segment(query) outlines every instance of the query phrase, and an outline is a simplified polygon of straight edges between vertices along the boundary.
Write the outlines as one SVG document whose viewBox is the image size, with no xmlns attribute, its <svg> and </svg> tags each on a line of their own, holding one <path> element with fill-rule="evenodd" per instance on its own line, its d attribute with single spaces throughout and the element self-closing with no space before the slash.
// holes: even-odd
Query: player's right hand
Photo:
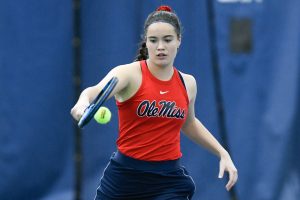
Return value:
<svg viewBox="0 0 300 200">
<path fill-rule="evenodd" d="M 85 110 L 89 105 L 90 104 L 75 104 L 75 105 L 71 110 L 71 112 L 70 112 L 73 118 L 77 121 L 79 121 L 83 114 Z"/>
</svg>

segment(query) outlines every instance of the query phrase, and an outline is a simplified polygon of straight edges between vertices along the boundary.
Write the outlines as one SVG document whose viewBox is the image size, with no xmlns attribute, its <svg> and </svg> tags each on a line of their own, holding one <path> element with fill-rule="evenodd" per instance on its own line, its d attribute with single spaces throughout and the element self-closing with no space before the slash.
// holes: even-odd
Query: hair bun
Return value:
<svg viewBox="0 0 300 200">
<path fill-rule="evenodd" d="M 159 7 L 155 10 L 157 11 L 161 11 L 172 12 L 172 8 L 171 7 L 166 5 L 163 5 Z"/>
</svg>

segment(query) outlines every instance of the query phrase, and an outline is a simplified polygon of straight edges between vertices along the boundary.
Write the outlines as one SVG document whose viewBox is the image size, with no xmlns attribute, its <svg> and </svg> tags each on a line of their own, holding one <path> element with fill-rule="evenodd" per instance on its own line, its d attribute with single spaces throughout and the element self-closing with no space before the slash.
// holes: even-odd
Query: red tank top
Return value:
<svg viewBox="0 0 300 200">
<path fill-rule="evenodd" d="M 150 161 L 174 160 L 179 158 L 183 155 L 180 150 L 180 130 L 186 119 L 188 111 L 188 106 L 189 102 L 186 90 L 175 67 L 172 78 L 168 81 L 162 81 L 153 76 L 149 70 L 146 61 L 140 61 L 142 73 L 142 82 L 140 87 L 136 93 L 130 98 L 123 102 L 117 102 L 119 118 L 119 135 L 117 141 L 118 150 L 125 155 L 141 160 Z"/>
</svg>

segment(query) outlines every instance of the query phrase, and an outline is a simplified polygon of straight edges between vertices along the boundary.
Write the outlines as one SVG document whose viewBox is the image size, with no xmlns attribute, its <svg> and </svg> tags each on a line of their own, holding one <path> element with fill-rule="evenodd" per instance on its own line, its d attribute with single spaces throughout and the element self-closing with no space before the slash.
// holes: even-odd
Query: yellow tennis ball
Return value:
<svg viewBox="0 0 300 200">
<path fill-rule="evenodd" d="M 94 118 L 97 122 L 101 124 L 105 124 L 109 122 L 111 119 L 111 113 L 109 109 L 105 107 L 100 107 L 96 113 L 95 112 Z"/>
</svg>

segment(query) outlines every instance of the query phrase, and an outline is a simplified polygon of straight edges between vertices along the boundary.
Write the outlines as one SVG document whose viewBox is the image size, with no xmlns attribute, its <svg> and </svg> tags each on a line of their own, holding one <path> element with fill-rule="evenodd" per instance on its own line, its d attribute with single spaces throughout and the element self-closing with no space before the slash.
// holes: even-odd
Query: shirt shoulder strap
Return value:
<svg viewBox="0 0 300 200">
<path fill-rule="evenodd" d="M 178 74 L 185 89 L 186 89 L 186 86 L 184 80 L 180 71 L 178 70 L 177 69 L 178 73 Z"/>
</svg>

